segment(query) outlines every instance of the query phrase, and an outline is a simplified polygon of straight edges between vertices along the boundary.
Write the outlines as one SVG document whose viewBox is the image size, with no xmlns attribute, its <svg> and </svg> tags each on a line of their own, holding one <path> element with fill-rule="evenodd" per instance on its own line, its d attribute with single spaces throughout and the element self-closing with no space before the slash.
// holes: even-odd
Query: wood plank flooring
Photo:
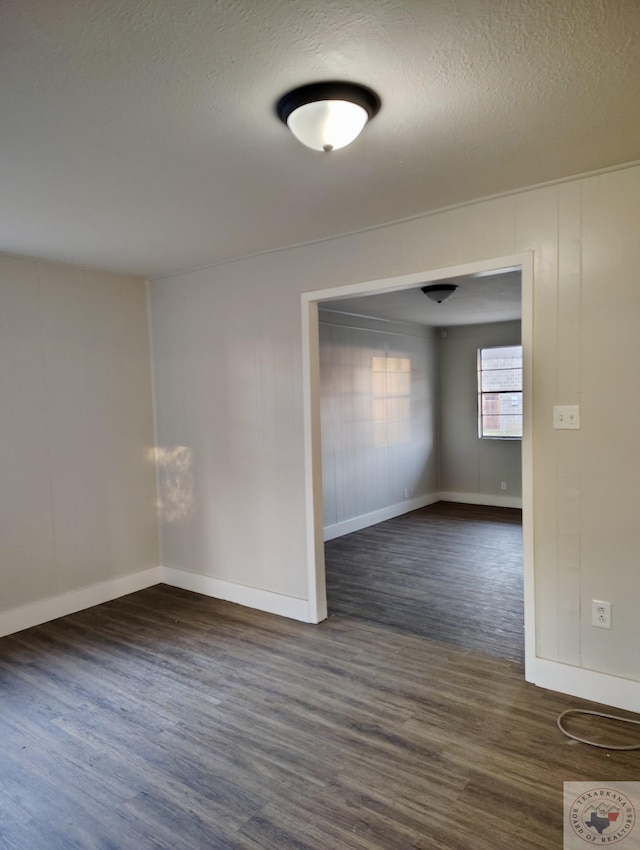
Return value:
<svg viewBox="0 0 640 850">
<path fill-rule="evenodd" d="M 522 529 L 521 510 L 441 502 L 328 542 L 325 546 L 329 614 L 344 614 L 499 657 L 520 661 L 524 660 Z"/>
<path fill-rule="evenodd" d="M 341 614 L 313 627 L 164 586 L 158 586 L 0 640 L 0 847 L 4 850 L 425 850 L 504 850 L 561 847 L 562 781 L 638 780 L 639 754 L 603 751 L 573 742 L 559 733 L 554 722 L 560 710 L 587 704 L 538 689 L 523 682 L 521 665 Z"/>
</svg>

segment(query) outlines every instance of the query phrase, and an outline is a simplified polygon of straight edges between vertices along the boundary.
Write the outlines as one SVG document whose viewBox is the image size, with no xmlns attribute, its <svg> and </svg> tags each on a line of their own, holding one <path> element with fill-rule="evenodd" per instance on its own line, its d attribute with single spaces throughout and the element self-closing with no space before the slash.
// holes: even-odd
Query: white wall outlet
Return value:
<svg viewBox="0 0 640 850">
<path fill-rule="evenodd" d="M 404 498 L 405 500 L 409 498 L 409 490 L 405 488 L 404 491 Z"/>
<path fill-rule="evenodd" d="M 553 425 L 554 429 L 580 429 L 580 413 L 578 405 L 555 405 L 553 409 Z"/>
<path fill-rule="evenodd" d="M 505 481 L 501 481 L 500 484 L 500 488 L 502 491 L 506 491 L 507 489 L 507 482 Z"/>
<path fill-rule="evenodd" d="M 602 628 L 611 629 L 611 603 L 607 601 L 596 600 L 592 600 L 592 626 Z"/>
</svg>

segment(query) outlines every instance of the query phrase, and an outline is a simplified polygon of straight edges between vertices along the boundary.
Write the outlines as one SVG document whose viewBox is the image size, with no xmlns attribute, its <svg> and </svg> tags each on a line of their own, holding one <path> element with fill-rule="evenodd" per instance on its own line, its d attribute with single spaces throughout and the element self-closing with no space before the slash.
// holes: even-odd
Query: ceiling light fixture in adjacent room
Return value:
<svg viewBox="0 0 640 850">
<path fill-rule="evenodd" d="M 293 90 L 282 96 L 276 104 L 277 114 L 301 143 L 314 150 L 328 152 L 344 147 L 354 141 L 361 132 L 368 121 L 376 115 L 381 105 L 379 96 L 369 88 L 356 84 L 333 81 L 309 84 Z"/>
<path fill-rule="evenodd" d="M 421 288 L 421 291 L 434 302 L 441 303 L 452 295 L 457 290 L 457 285 L 449 283 L 438 283 L 436 284 L 428 285 Z"/>
</svg>

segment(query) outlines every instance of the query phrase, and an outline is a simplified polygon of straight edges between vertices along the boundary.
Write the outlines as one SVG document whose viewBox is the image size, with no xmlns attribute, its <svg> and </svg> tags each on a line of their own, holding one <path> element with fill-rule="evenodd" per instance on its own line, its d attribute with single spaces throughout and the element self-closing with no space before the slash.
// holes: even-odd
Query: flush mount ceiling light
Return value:
<svg viewBox="0 0 640 850">
<path fill-rule="evenodd" d="M 276 105 L 277 114 L 301 143 L 314 150 L 328 152 L 342 148 L 354 141 L 367 123 L 379 111 L 381 103 L 377 94 L 364 86 L 342 82 L 319 82 L 297 88 L 282 96 Z"/>
<path fill-rule="evenodd" d="M 424 294 L 434 302 L 441 303 L 452 295 L 457 290 L 457 285 L 449 283 L 439 283 L 422 287 L 421 290 Z"/>
</svg>

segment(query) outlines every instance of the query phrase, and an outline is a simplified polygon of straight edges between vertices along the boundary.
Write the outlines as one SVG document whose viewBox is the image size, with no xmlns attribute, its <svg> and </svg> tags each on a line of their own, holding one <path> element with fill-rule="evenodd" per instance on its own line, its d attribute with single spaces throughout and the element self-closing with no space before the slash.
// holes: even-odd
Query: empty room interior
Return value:
<svg viewBox="0 0 640 850">
<path fill-rule="evenodd" d="M 603 713 L 638 722 L 640 709 L 637 481 L 640 404 L 633 390 L 640 353 L 640 111 L 640 6 L 630 0 L 492 0 L 310 3 L 12 0 L 0 4 L 0 701 L 0 847 L 9 850 L 386 850 L 554 848 L 626 838 L 614 816 L 592 816 L 580 832 L 566 814 L 567 784 L 629 789 L 638 779 L 638 725 L 607 721 Z"/>
<path fill-rule="evenodd" d="M 319 316 L 323 505 L 328 614 L 345 613 L 421 635 L 514 660 L 524 661 L 522 515 L 522 462 L 523 382 L 521 334 L 521 272 L 508 268 L 384 294 L 321 302 Z"/>
</svg>

